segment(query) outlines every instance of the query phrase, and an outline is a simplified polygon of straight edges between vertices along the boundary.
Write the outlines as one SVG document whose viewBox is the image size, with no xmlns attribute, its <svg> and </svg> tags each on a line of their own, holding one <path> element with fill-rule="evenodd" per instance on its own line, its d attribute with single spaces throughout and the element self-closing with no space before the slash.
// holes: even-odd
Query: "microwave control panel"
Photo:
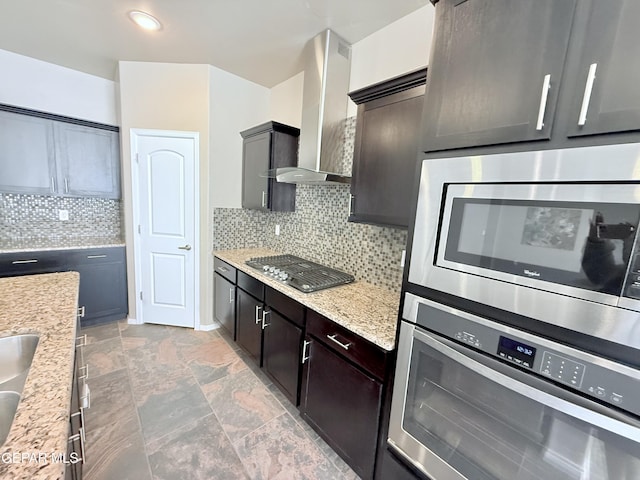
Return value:
<svg viewBox="0 0 640 480">
<path fill-rule="evenodd" d="M 568 346 L 521 331 L 466 312 L 455 311 L 447 306 L 445 310 L 420 303 L 416 323 L 450 339 L 518 367 L 530 371 L 599 400 L 621 408 L 640 416 L 640 371 Z"/>
</svg>

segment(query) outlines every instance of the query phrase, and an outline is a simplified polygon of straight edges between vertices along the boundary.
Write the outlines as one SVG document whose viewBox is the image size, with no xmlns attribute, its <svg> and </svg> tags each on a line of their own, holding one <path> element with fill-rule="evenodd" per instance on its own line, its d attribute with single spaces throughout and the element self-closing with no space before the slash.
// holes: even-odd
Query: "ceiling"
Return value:
<svg viewBox="0 0 640 480">
<path fill-rule="evenodd" d="M 427 4 L 428 0 L 86 0 L 0 0 L 0 48 L 109 79 L 115 79 L 118 60 L 181 63 L 210 64 L 270 88 L 302 71 L 301 54 L 305 42 L 326 28 L 330 28 L 349 42 L 353 44 L 381 28 Z M 156 32 L 145 32 L 134 25 L 125 14 L 131 10 L 143 10 L 156 16 L 163 24 L 163 30 Z"/>
</svg>

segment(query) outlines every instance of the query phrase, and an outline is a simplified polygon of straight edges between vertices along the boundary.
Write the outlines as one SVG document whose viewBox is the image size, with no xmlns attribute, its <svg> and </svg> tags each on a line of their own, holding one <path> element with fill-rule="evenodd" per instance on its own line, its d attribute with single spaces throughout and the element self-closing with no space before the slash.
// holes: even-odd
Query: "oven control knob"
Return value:
<svg viewBox="0 0 640 480">
<path fill-rule="evenodd" d="M 272 274 L 274 272 L 275 268 L 274 266 L 270 266 L 268 271 Z"/>
<path fill-rule="evenodd" d="M 277 277 L 280 273 L 280 269 L 276 268 L 273 271 L 273 275 Z"/>
<path fill-rule="evenodd" d="M 289 275 L 285 272 L 281 272 L 279 276 L 280 279 L 284 281 L 287 280 L 288 276 Z"/>
<path fill-rule="evenodd" d="M 268 272 L 269 268 L 270 268 L 269 265 L 264 265 L 262 269 L 263 269 L 264 272 Z"/>
</svg>

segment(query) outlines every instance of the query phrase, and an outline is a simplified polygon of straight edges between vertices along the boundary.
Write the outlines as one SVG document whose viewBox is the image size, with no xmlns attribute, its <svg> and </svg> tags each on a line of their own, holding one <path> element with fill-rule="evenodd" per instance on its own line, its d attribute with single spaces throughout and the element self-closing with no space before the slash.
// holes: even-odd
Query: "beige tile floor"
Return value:
<svg viewBox="0 0 640 480">
<path fill-rule="evenodd" d="M 86 411 L 87 446 L 84 476 L 87 480 L 161 479 L 165 480 L 270 479 L 294 480 L 301 479 L 353 480 L 359 478 L 300 417 L 297 410 L 223 331 L 204 332 L 154 325 L 130 325 L 123 321 L 82 330 L 89 338 L 83 355 L 90 368 L 91 408 Z"/>
</svg>

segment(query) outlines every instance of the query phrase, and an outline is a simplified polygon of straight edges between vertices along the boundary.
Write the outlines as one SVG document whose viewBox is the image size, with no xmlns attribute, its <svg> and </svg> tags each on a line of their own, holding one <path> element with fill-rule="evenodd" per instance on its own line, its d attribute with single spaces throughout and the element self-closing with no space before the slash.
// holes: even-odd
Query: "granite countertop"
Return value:
<svg viewBox="0 0 640 480">
<path fill-rule="evenodd" d="M 310 293 L 304 293 L 263 274 L 245 264 L 246 260 L 253 257 L 276 255 L 281 253 L 266 249 L 255 248 L 234 250 L 214 251 L 215 256 L 275 289 L 384 349 L 391 352 L 395 347 L 395 341 L 400 294 L 362 281 Z"/>
<path fill-rule="evenodd" d="M 0 240 L 0 254 L 5 253 L 30 252 L 58 250 L 100 248 L 125 246 L 124 240 L 118 237 L 79 237 L 70 239 L 48 239 L 40 238 L 34 239 L 12 240 L 4 239 Z"/>
<path fill-rule="evenodd" d="M 65 463 L 52 462 L 52 454 L 67 454 L 69 419 L 75 348 L 79 276 L 77 272 L 47 274 L 4 278 L 0 278 L 0 337 L 18 334 L 34 333 L 41 336 L 26 381 L 20 402 L 7 440 L 0 450 L 0 477 L 4 480 L 55 480 L 64 478 Z M 26 454 L 36 455 L 34 457 L 21 457 Z"/>
</svg>

